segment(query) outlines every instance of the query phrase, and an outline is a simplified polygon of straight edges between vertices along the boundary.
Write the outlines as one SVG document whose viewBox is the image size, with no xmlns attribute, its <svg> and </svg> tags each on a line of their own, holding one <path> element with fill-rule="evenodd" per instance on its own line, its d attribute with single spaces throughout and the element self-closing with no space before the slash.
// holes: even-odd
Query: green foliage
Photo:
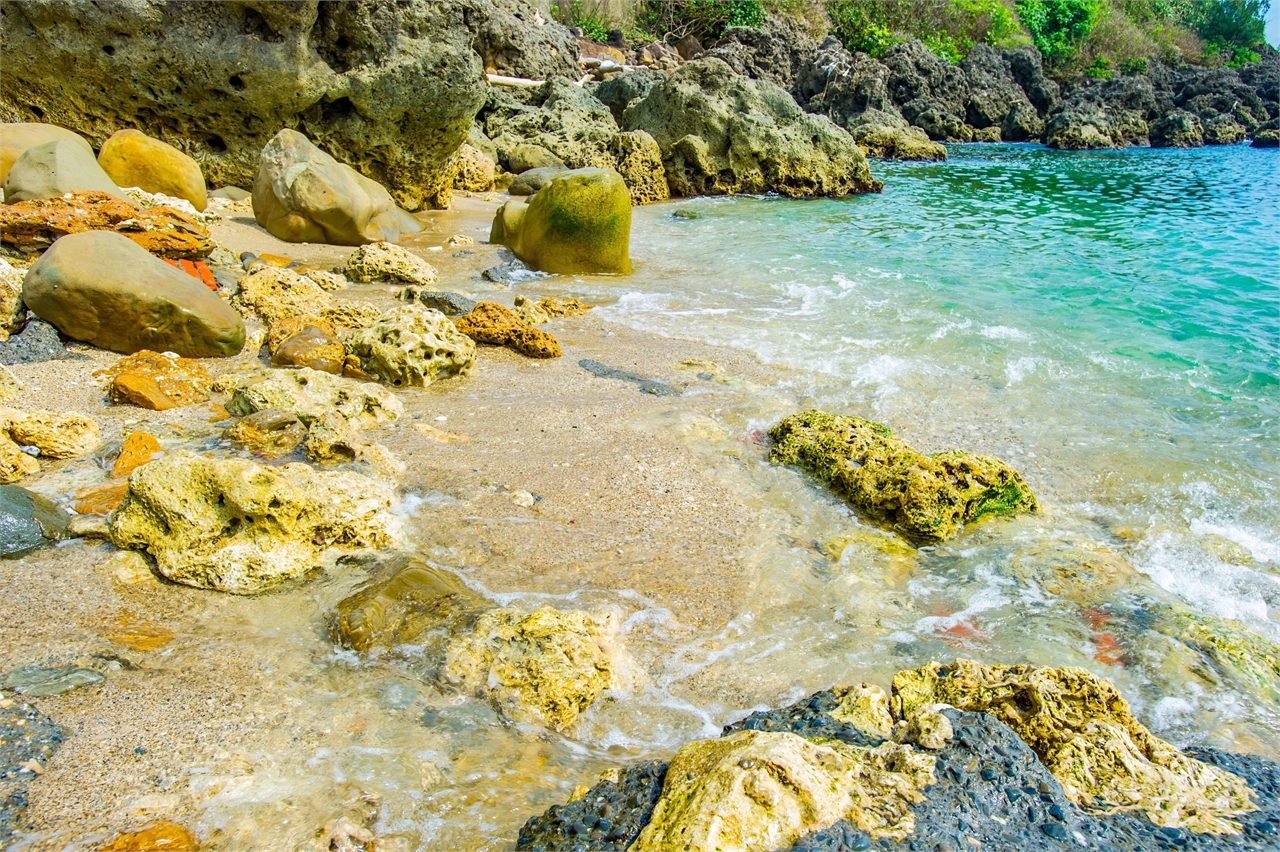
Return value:
<svg viewBox="0 0 1280 852">
<path fill-rule="evenodd" d="M 1121 66 L 1120 70 L 1122 75 L 1129 76 L 1134 76 L 1146 74 L 1148 70 L 1149 63 L 1147 58 L 1139 58 L 1126 61 Z"/>
<path fill-rule="evenodd" d="M 1010 43 L 1020 35 L 1019 23 L 1011 10 L 999 0 L 826 0 L 826 9 L 832 24 L 832 31 L 849 49 L 880 57 L 893 45 L 915 38 L 920 40 L 932 51 L 953 62 L 958 62 L 979 42 L 1001 45 Z"/>
<path fill-rule="evenodd" d="M 1112 63 L 1105 55 L 1098 55 L 1090 65 L 1085 68 L 1084 73 L 1087 77 L 1098 79 L 1109 79 L 1113 76 Z"/>
<path fill-rule="evenodd" d="M 597 13 L 586 11 L 582 0 L 574 0 L 571 7 L 571 12 L 566 16 L 562 16 L 557 5 L 551 7 L 552 16 L 558 19 L 567 18 L 559 21 L 567 26 L 575 26 L 581 29 L 585 37 L 589 40 L 602 43 L 607 42 L 610 31 L 614 28 L 610 21 Z"/>
<path fill-rule="evenodd" d="M 1219 56 L 1234 66 L 1257 60 L 1259 55 L 1252 49 L 1263 43 L 1265 32 L 1265 17 L 1270 7 L 1270 0 L 1212 0 L 1196 7 L 1187 22 L 1206 43 L 1208 52 Z"/>
<path fill-rule="evenodd" d="M 691 34 L 703 41 L 720 37 L 726 28 L 735 26 L 760 27 L 766 20 L 766 10 L 762 0 L 642 0 L 636 7 L 634 14 L 635 27 L 644 31 L 657 34 L 663 39 L 672 42 Z"/>
<path fill-rule="evenodd" d="M 1020 19 L 1031 35 L 1034 42 L 1049 65 L 1062 65 L 1075 55 L 1086 38 L 1091 34 L 1108 11 L 1106 0 L 1017 0 L 1017 9 Z"/>
</svg>

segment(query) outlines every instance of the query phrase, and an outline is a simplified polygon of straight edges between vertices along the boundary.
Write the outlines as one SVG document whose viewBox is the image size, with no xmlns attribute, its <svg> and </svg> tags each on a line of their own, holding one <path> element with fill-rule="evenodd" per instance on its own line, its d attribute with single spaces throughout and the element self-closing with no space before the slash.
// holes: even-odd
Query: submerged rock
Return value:
<svg viewBox="0 0 1280 852">
<path fill-rule="evenodd" d="M 142 350 L 121 360 L 105 374 L 112 378 L 108 396 L 114 404 L 131 404 L 147 409 L 161 411 L 200 403 L 208 400 L 211 381 L 209 373 L 198 361 L 146 350 Z"/>
<path fill-rule="evenodd" d="M 46 667 L 38 666 L 23 666 L 6 672 L 0 685 L 29 697 L 44 697 L 61 695 L 82 687 L 104 682 L 105 677 L 95 670 L 73 666 Z"/>
<path fill-rule="evenodd" d="M 1038 507 L 1031 490 L 1013 468 L 993 458 L 956 450 L 924 456 L 897 438 L 887 427 L 855 417 L 846 417 L 810 410 L 784 419 L 768 432 L 774 443 L 769 457 L 774 463 L 795 464 L 830 485 L 831 489 L 867 515 L 916 540 L 944 540 L 955 535 L 963 524 L 974 522 L 987 515 L 1010 515 L 1033 511 Z"/>
<path fill-rule="evenodd" d="M 347 347 L 338 337 L 334 324 L 313 316 L 296 316 L 273 325 L 268 335 L 267 343 L 272 365 L 280 367 L 306 367 L 319 371 L 337 375 L 343 374 L 347 359 Z"/>
<path fill-rule="evenodd" d="M 580 169 L 556 174 L 526 202 L 513 199 L 504 204 L 495 215 L 489 241 L 507 245 L 523 261 L 538 270 L 555 273 L 630 273 L 629 245 L 631 224 L 631 199 L 625 183 L 616 172 L 599 169 Z"/>
<path fill-rule="evenodd" d="M 491 302 L 480 302 L 472 312 L 455 320 L 454 325 L 458 331 L 479 343 L 508 347 L 529 357 L 538 358 L 554 358 L 563 355 L 556 337 L 526 324 L 513 312 L 504 306 Z"/>
<path fill-rule="evenodd" d="M 134 129 L 122 129 L 113 134 L 103 143 L 97 161 L 116 185 L 123 187 L 137 187 L 148 193 L 158 193 L 187 200 L 198 212 L 206 209 L 206 185 L 198 163 L 188 155 L 168 144 Z"/>
<path fill-rule="evenodd" d="M 232 378 L 224 387 L 233 395 L 226 408 L 233 414 L 241 416 L 272 408 L 290 412 L 307 424 L 336 409 L 355 429 L 365 429 L 395 420 L 403 413 L 403 406 L 391 391 L 374 384 L 336 376 L 306 368 L 294 370 L 261 370 Z"/>
<path fill-rule="evenodd" d="M 680 396 L 680 391 L 658 380 L 631 372 L 610 367 L 600 362 L 590 359 L 579 360 L 579 367 L 598 377 L 626 381 L 636 384 L 640 392 L 657 396 Z"/>
<path fill-rule="evenodd" d="M 68 538 L 67 526 L 70 517 L 46 498 L 15 485 L 0 485 L 0 557 L 10 558 L 23 555 L 53 541 Z"/>
<path fill-rule="evenodd" d="M 452 633 L 465 629 L 486 606 L 483 599 L 466 589 L 457 576 L 430 566 L 416 558 L 406 557 L 398 561 L 402 566 L 388 578 L 373 583 L 339 603 L 332 628 L 335 642 L 344 647 L 363 652 L 379 648 L 388 649 L 398 645 L 425 645 L 431 635 L 441 648 Z"/>
<path fill-rule="evenodd" d="M 329 548 L 350 549 L 391 546 L 398 539 L 398 525 L 389 510 L 393 502 L 392 489 L 374 479 L 347 472 L 320 473 L 301 463 L 269 468 L 241 459 L 218 459 L 183 452 L 172 453 L 135 471 L 125 501 L 111 518 L 111 537 L 117 547 L 147 551 L 155 558 L 159 574 L 177 583 L 239 594 L 256 594 L 320 568 Z"/>
<path fill-rule="evenodd" d="M 475 362 L 475 343 L 465 334 L 459 332 L 443 313 L 417 304 L 407 304 L 387 310 L 373 325 L 350 334 L 346 341 L 349 352 L 359 359 L 362 370 L 395 387 L 426 386 L 445 378 L 467 372 Z"/>
<path fill-rule="evenodd" d="M 343 417 L 334 411 L 312 422 L 302 443 L 303 450 L 309 460 L 324 465 L 358 463 L 368 466 L 375 475 L 393 481 L 404 472 L 405 466 L 383 445 L 361 437 Z"/>
<path fill-rule="evenodd" d="M 308 434 L 307 426 L 291 412 L 274 408 L 268 408 L 257 411 L 242 418 L 226 429 L 224 437 L 236 445 L 245 447 L 253 453 L 268 458 L 280 457 L 294 452 Z"/>
<path fill-rule="evenodd" d="M 437 279 L 437 271 L 427 262 L 400 246 L 385 242 L 379 242 L 356 249 L 346 260 L 345 273 L 353 281 L 363 283 L 382 283 L 425 286 L 433 285 Z"/>
<path fill-rule="evenodd" d="M 204 226 L 183 212 L 167 206 L 140 208 L 126 200 L 99 191 L 77 191 L 65 196 L 0 205 L 0 241 L 26 252 L 43 251 L 64 235 L 92 231 L 113 231 L 127 237 L 149 252 L 160 257 L 197 260 L 208 256 L 216 246 Z"/>
</svg>

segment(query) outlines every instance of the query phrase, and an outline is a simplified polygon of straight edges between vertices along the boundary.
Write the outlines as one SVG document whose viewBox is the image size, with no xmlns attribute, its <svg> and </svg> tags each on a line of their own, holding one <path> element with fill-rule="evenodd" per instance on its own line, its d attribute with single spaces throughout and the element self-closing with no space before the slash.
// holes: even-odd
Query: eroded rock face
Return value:
<svg viewBox="0 0 1280 852">
<path fill-rule="evenodd" d="M 412 386 L 426 386 L 442 379 L 468 371 L 475 361 L 475 345 L 471 338 L 459 332 L 444 313 L 412 303 L 387 310 L 375 324 L 351 334 L 346 341 L 350 353 L 358 358 L 364 371 L 395 387 Z"/>
<path fill-rule="evenodd" d="M 633 204 L 640 205 L 666 201 L 670 194 L 660 150 L 656 142 L 648 133 L 639 130 L 616 135 L 610 142 L 609 149 L 615 160 L 617 171 L 627 186 Z"/>
<path fill-rule="evenodd" d="M 526 202 L 514 199 L 505 203 L 495 215 L 489 241 L 505 244 L 523 261 L 538 270 L 556 273 L 627 273 L 631 271 L 629 252 L 632 199 L 621 176 L 612 171 L 589 168 L 563 172 L 555 175 Z"/>
<path fill-rule="evenodd" d="M 683 196 L 775 192 L 791 197 L 812 196 L 838 196 L 879 190 L 881 184 L 872 178 L 865 157 L 850 136 L 826 118 L 804 113 L 786 91 L 772 84 L 739 76 L 724 62 L 713 58 L 691 61 L 655 84 L 645 99 L 631 104 L 624 114 L 623 130 L 646 130 L 660 146 L 672 195 Z"/>
<path fill-rule="evenodd" d="M 987 666 L 966 659 L 946 667 L 934 662 L 918 670 L 897 672 L 893 684 L 895 716 L 908 718 L 923 706 L 940 701 L 963 710 L 987 712 L 1013 728 L 1062 784 L 1067 796 L 1083 808 L 1105 812 L 1138 811 L 1155 824 L 1217 834 L 1237 833 L 1239 826 L 1232 818 L 1254 809 L 1250 791 L 1243 779 L 1186 755 L 1152 734 L 1135 719 L 1115 686 L 1085 670 L 1071 667 Z"/>
<path fill-rule="evenodd" d="M 493 158 L 465 142 L 458 152 L 457 172 L 453 179 L 453 188 L 470 192 L 486 192 L 493 189 L 497 164 Z"/>
<path fill-rule="evenodd" d="M 1036 109 L 1016 81 L 1009 65 L 1005 59 L 988 45 L 980 44 L 974 47 L 961 63 L 960 67 L 967 79 L 969 91 L 965 103 L 965 117 L 968 124 L 975 128 L 1003 128 L 1011 112 L 1021 108 L 1024 122 L 1036 117 Z M 1020 142 L 1030 137 L 1024 135 Z"/>
<path fill-rule="evenodd" d="M 113 231 L 127 237 L 152 254 L 173 259 L 202 259 L 212 252 L 215 245 L 205 227 L 179 210 L 165 206 L 142 208 L 107 193 L 92 191 L 76 191 L 68 196 L 12 203 L 0 206 L 0 241 L 26 252 L 43 251 L 58 239 L 69 234 L 96 230 Z"/>
<path fill-rule="evenodd" d="M 987 515 L 1012 515 L 1036 510 L 1037 503 L 1030 489 L 1014 469 L 994 458 L 954 450 L 925 457 L 901 441 L 886 427 L 869 421 L 811 410 L 785 418 L 768 433 L 775 443 L 769 455 L 772 462 L 797 465 L 823 481 L 854 506 L 909 537 L 924 540 L 944 540 L 956 534 L 962 524 L 974 522 Z"/>
<path fill-rule="evenodd" d="M 471 313 L 454 319 L 454 326 L 458 331 L 479 343 L 508 347 L 529 357 L 540 358 L 553 358 L 562 356 L 562 350 L 556 338 L 549 334 L 526 324 L 513 312 L 504 306 L 491 302 L 480 302 Z"/>
<path fill-rule="evenodd" d="M 0 259 L 0 341 L 7 340 L 11 334 L 21 331 L 26 322 L 26 306 L 22 299 L 22 285 L 26 270 L 17 270 L 6 260 Z M 0 218 L 0 230 L 4 227 L 2 218 Z M 0 391 L 0 398 L 5 394 Z M 0 216 L 4 209 L 0 208 Z"/>
<path fill-rule="evenodd" d="M 199 165 L 192 158 L 170 145 L 134 129 L 125 129 L 112 134 L 103 144 L 98 156 L 99 164 L 116 185 L 123 187 L 137 187 L 148 193 L 158 193 L 187 200 L 198 212 L 206 208 L 206 187 Z"/>
<path fill-rule="evenodd" d="M 306 425 L 291 412 L 280 409 L 269 408 L 257 411 L 242 418 L 227 429 L 223 436 L 235 445 L 243 447 L 255 454 L 268 458 L 275 458 L 287 455 L 295 451 L 309 432 Z"/>
<path fill-rule="evenodd" d="M 336 376 L 303 367 L 296 370 L 261 370 L 232 378 L 225 388 L 233 395 L 226 406 L 231 413 L 242 416 L 267 409 L 279 409 L 290 412 L 307 424 L 336 409 L 355 429 L 364 429 L 395 420 L 403 413 L 402 405 L 392 392 L 375 384 Z"/>
<path fill-rule="evenodd" d="M 936 55 L 916 39 L 892 47 L 886 53 L 883 61 L 890 71 L 887 83 L 890 95 L 908 121 L 924 130 L 936 141 L 970 142 L 971 132 L 964 120 L 969 87 L 964 71 Z"/>
<path fill-rule="evenodd" d="M 394 499 L 390 488 L 376 480 L 348 472 L 319 473 L 303 463 L 270 468 L 242 459 L 219 460 L 189 453 L 172 453 L 137 470 L 130 479 L 129 494 L 111 519 L 112 541 L 121 548 L 145 550 L 156 559 L 158 573 L 177 583 L 239 594 L 257 594 L 321 567 L 328 548 L 350 549 L 391 546 L 398 538 L 397 520 L 388 511 Z"/>
</svg>

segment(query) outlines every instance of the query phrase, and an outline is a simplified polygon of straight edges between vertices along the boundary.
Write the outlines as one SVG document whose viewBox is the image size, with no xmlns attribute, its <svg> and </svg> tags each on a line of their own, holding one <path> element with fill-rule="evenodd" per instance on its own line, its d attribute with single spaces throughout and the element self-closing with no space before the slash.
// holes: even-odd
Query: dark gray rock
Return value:
<svg viewBox="0 0 1280 852">
<path fill-rule="evenodd" d="M 1020 138 L 1012 141 L 1024 141 L 1039 135 L 1039 121 L 1036 109 L 1014 78 L 1009 63 L 988 45 L 980 44 L 974 47 L 959 66 L 967 78 L 968 88 L 965 117 L 968 124 L 974 128 L 1005 127 L 1012 112 L 1017 111 L 1019 116 L 1011 125 Z"/>
<path fill-rule="evenodd" d="M 725 30 L 717 46 L 703 53 L 703 57 L 715 57 L 724 61 L 738 73 L 757 80 L 765 80 L 791 92 L 796 81 L 814 61 L 819 47 L 798 22 L 784 15 L 769 16 L 762 27 L 730 27 Z"/>
<path fill-rule="evenodd" d="M 1042 118 L 1059 103 L 1060 97 L 1060 89 L 1057 83 L 1050 79 L 1044 74 L 1041 55 L 1038 49 L 1031 45 L 1027 45 L 1016 50 L 1004 52 L 1003 56 L 1009 66 L 1011 74 Z"/>
<path fill-rule="evenodd" d="M 680 391 L 658 380 L 627 371 L 609 367 L 597 361 L 589 359 L 579 360 L 579 366 L 588 372 L 598 377 L 626 381 L 636 384 L 640 392 L 657 396 L 677 396 L 682 395 Z"/>
<path fill-rule="evenodd" d="M 1183 148 L 1200 147 L 1204 145 L 1204 132 L 1199 117 L 1192 113 L 1182 110 L 1174 110 L 1151 124 L 1149 131 L 1150 143 L 1152 147 L 1166 147 Z"/>
<path fill-rule="evenodd" d="M 429 308 L 437 310 L 449 317 L 464 315 L 471 312 L 476 306 L 476 301 L 457 293 L 440 291 L 432 291 L 419 287 L 411 286 L 399 291 L 398 298 L 404 301 L 419 303 Z"/>
<path fill-rule="evenodd" d="M 0 557 L 17 557 L 57 540 L 69 538 L 67 528 L 69 516 L 46 498 L 15 485 L 0 485 Z"/>
<path fill-rule="evenodd" d="M 542 815 L 531 817 L 520 830 L 516 848 L 520 852 L 576 852 L 585 848 L 597 852 L 625 852 L 649 820 L 660 795 L 667 767 L 663 761 L 654 760 L 636 764 L 622 770 L 618 781 L 603 781 L 591 788 L 586 796 L 574 802 L 552 806 Z"/>
<path fill-rule="evenodd" d="M 34 363 L 65 358 L 66 351 L 58 332 L 53 326 L 41 319 L 32 317 L 21 332 L 0 343 L 0 364 L 7 365 Z"/>
<path fill-rule="evenodd" d="M 930 51 L 918 39 L 893 46 L 885 55 L 883 62 L 890 70 L 888 81 L 889 94 L 907 120 L 923 129 L 935 140 L 969 141 L 973 134 L 957 129 L 963 125 L 969 91 L 968 81 L 963 71 Z"/>
<path fill-rule="evenodd" d="M 39 776 L 29 762 L 34 761 L 43 768 L 65 739 L 65 731 L 28 703 L 12 702 L 5 706 L 0 706 L 0 848 L 7 848 L 14 839 L 14 830 L 18 819 L 27 806 L 27 785 Z"/>
</svg>

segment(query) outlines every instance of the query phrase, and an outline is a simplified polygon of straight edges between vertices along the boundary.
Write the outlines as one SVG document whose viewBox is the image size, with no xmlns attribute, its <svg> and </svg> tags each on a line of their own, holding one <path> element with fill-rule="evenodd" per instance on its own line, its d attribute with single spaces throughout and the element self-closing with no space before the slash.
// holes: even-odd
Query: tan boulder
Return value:
<svg viewBox="0 0 1280 852">
<path fill-rule="evenodd" d="M 101 191 L 125 199 L 124 191 L 114 184 L 99 165 L 83 140 L 62 139 L 30 147 L 21 154 L 9 169 L 4 182 L 4 194 L 7 203 L 60 196 L 70 192 L 85 190 Z"/>
<path fill-rule="evenodd" d="M 432 286 L 438 278 L 435 268 L 403 247 L 386 242 L 377 242 L 358 248 L 348 257 L 344 272 L 353 281 L 363 283 L 382 283 Z"/>
<path fill-rule="evenodd" d="M 29 148 L 55 141 L 68 140 L 80 144 L 92 157 L 92 149 L 87 141 L 73 131 L 53 124 L 20 122 L 0 124 L 0 185 L 3 185 L 9 170 L 20 156 Z"/>
<path fill-rule="evenodd" d="M 0 259 L 0 341 L 7 340 L 10 335 L 20 330 L 25 325 L 26 308 L 22 298 L 22 284 L 26 273 L 16 269 L 4 259 Z"/>
<path fill-rule="evenodd" d="M 73 412 L 25 411 L 14 409 L 0 409 L 0 423 L 12 439 L 20 445 L 37 447 L 42 457 L 57 459 L 73 458 L 87 454 L 95 449 L 99 442 L 99 430 L 97 424 L 87 416 Z"/>
<path fill-rule="evenodd" d="M 40 471 L 40 465 L 36 458 L 22 451 L 21 447 L 10 438 L 7 432 L 0 432 L 0 484 L 11 484 Z"/>
<path fill-rule="evenodd" d="M 105 374 L 112 378 L 108 396 L 114 404 L 131 404 L 147 409 L 160 411 L 187 406 L 206 401 L 209 397 L 211 378 L 207 370 L 197 361 L 168 353 L 163 354 L 148 350 L 142 350 L 121 360 Z"/>
<path fill-rule="evenodd" d="M 111 179 L 120 187 L 137 187 L 148 193 L 158 193 L 187 200 L 198 212 L 206 209 L 206 185 L 198 163 L 194 159 L 171 145 L 133 129 L 122 129 L 111 135 L 103 144 L 98 155 L 99 164 Z"/>
<path fill-rule="evenodd" d="M 467 336 L 456 329 L 453 322 L 441 312 L 413 302 L 389 309 L 372 325 L 354 332 L 346 338 L 347 349 L 360 361 L 361 370 L 395 387 L 429 385 L 444 378 L 465 373 L 475 362 L 475 343 Z"/>
</svg>

